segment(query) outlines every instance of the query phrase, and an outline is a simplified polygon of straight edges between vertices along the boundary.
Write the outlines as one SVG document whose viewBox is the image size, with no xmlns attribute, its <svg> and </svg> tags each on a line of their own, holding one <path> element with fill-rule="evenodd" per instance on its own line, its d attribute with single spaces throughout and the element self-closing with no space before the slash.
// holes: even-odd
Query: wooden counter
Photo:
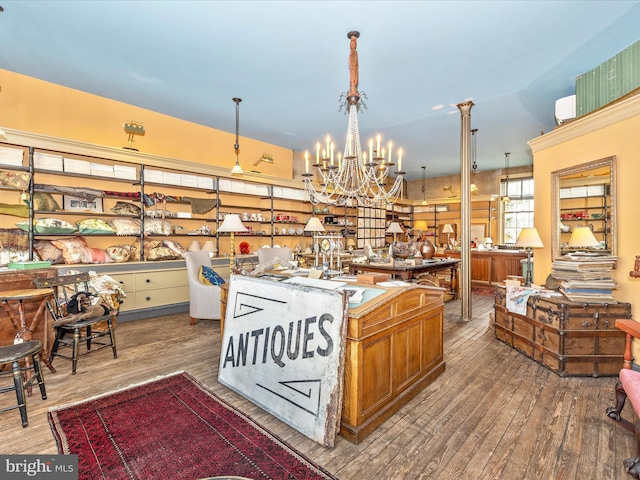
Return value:
<svg viewBox="0 0 640 480">
<path fill-rule="evenodd" d="M 359 285 L 366 288 L 378 288 L 384 290 L 382 294 L 355 308 L 349 308 L 345 356 L 344 391 L 340 430 L 340 434 L 354 443 L 359 443 L 442 373 L 446 367 L 443 355 L 443 339 L 444 289 L 413 284 L 408 287 L 385 288 L 375 285 Z M 221 290 L 221 319 L 225 318 L 228 290 L 225 284 Z M 221 333 L 225 321 L 221 320 Z"/>
<path fill-rule="evenodd" d="M 526 252 L 517 250 L 471 250 L 471 279 L 473 284 L 492 285 L 496 285 L 500 284 L 510 275 L 522 276 L 522 270 L 521 260 L 527 258 Z M 455 259 L 460 259 L 460 251 L 446 251 L 442 254 L 436 254 L 435 257 L 449 257 Z"/>
</svg>

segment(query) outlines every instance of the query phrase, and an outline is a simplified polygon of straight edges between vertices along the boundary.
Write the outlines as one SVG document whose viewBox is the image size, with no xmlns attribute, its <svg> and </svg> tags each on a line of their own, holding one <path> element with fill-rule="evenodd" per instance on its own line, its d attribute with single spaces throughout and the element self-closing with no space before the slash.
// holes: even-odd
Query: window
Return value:
<svg viewBox="0 0 640 480">
<path fill-rule="evenodd" d="M 510 202 L 503 203 L 502 220 L 503 232 L 503 243 L 508 244 L 515 244 L 521 229 L 527 227 L 534 227 L 534 191 L 533 178 L 528 177 L 526 178 L 510 178 L 508 184 L 508 193 L 506 180 L 501 180 L 501 196 L 507 195 L 510 199 Z"/>
</svg>

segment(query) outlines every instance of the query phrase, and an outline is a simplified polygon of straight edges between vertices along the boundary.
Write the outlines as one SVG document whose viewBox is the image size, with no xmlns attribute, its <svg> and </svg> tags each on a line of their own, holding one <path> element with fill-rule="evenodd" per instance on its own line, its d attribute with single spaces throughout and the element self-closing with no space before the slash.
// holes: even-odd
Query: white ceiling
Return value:
<svg viewBox="0 0 640 480">
<path fill-rule="evenodd" d="M 532 156 L 526 141 L 554 128 L 554 100 L 575 93 L 575 78 L 605 61 L 640 38 L 640 1 L 292 1 L 200 1 L 0 0 L 0 68 L 120 101 L 229 132 L 235 131 L 235 106 L 231 97 L 240 97 L 240 134 L 299 151 L 310 149 L 329 133 L 343 146 L 348 118 L 339 111 L 339 95 L 349 89 L 349 30 L 361 31 L 358 47 L 360 68 L 359 89 L 367 93 L 367 109 L 361 110 L 359 124 L 363 142 L 376 133 L 404 148 L 403 165 L 410 179 L 420 178 L 423 164 L 429 177 L 458 173 L 460 168 L 460 113 L 454 105 L 470 98 L 476 103 L 471 112 L 471 128 L 477 128 L 478 171 L 503 168 L 505 152 L 511 152 L 510 167 L 532 164 Z"/>
</svg>

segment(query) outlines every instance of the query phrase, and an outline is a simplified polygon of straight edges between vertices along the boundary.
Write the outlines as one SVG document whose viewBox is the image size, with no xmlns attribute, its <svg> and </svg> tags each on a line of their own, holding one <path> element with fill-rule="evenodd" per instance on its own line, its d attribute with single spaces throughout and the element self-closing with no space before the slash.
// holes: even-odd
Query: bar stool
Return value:
<svg viewBox="0 0 640 480">
<path fill-rule="evenodd" d="M 48 346 L 49 342 L 50 327 L 46 324 L 46 320 L 47 304 L 53 295 L 53 291 L 50 287 L 43 289 L 24 289 L 4 291 L 0 292 L 0 303 L 16 331 L 15 338 L 24 341 L 29 341 L 33 339 L 33 334 L 36 330 L 40 321 L 45 322 L 42 327 L 44 347 Z M 39 302 L 37 309 L 32 318 L 28 320 L 25 311 L 25 305 L 31 302 L 35 303 Z M 43 360 L 53 374 L 56 372 L 48 358 L 44 355 Z"/>
<path fill-rule="evenodd" d="M 43 400 L 47 399 L 44 380 L 41 368 L 39 358 L 42 352 L 43 346 L 39 340 L 33 340 L 6 346 L 0 346 L 0 369 L 5 365 L 12 364 L 11 371 L 0 371 L 0 377 L 13 375 L 13 385 L 0 386 L 0 394 L 15 390 L 17 399 L 17 405 L 0 409 L 0 413 L 19 408 L 23 427 L 27 427 L 28 423 L 25 394 L 25 389 L 29 389 L 37 383 L 40 389 L 41 395 Z M 25 379 L 25 374 L 30 373 L 33 371 L 33 375 L 29 376 Z"/>
</svg>

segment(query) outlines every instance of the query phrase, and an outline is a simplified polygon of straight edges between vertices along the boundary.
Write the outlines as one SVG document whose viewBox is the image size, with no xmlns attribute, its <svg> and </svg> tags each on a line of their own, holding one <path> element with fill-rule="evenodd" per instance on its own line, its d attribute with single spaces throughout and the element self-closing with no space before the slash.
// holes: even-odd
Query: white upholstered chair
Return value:
<svg viewBox="0 0 640 480">
<path fill-rule="evenodd" d="M 195 251 L 185 253 L 186 266 L 188 274 L 190 297 L 190 314 L 191 320 L 190 324 L 194 325 L 197 319 L 220 319 L 220 287 L 216 285 L 207 285 L 202 283 L 199 279 L 199 275 L 200 267 L 204 265 L 211 267 L 211 259 L 208 251 Z"/>
<path fill-rule="evenodd" d="M 292 260 L 292 251 L 290 247 L 282 247 L 278 248 L 274 247 L 262 247 L 257 250 L 259 264 L 261 265 L 274 260 L 276 258 L 280 259 L 286 267 L 288 261 Z"/>
</svg>

